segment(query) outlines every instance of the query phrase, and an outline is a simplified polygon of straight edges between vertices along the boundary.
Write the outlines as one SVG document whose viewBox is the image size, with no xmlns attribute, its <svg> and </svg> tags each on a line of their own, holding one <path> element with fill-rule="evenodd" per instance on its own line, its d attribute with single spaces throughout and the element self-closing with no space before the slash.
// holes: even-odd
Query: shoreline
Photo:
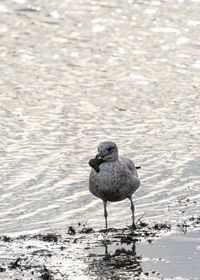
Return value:
<svg viewBox="0 0 200 280">
<path fill-rule="evenodd" d="M 180 236 L 189 236 L 193 233 L 199 230 L 200 218 L 191 216 L 188 220 L 180 224 L 173 225 L 165 223 L 158 223 L 151 226 L 146 223 L 141 221 L 137 226 L 137 230 L 133 232 L 128 228 L 119 229 L 111 228 L 106 232 L 103 230 L 95 230 L 80 224 L 76 227 L 69 226 L 67 233 L 61 235 L 53 233 L 20 235 L 15 237 L 4 235 L 0 236 L 1 252 L 0 275 L 0 279 L 18 278 L 23 279 L 76 279 L 73 277 L 83 276 L 87 279 L 95 279 L 97 274 L 99 279 L 113 279 L 114 275 L 120 279 L 130 279 L 134 275 L 135 279 L 169 279 L 163 277 L 159 270 L 159 266 L 164 263 L 165 256 L 157 260 L 157 265 L 154 264 L 148 254 L 156 243 L 161 244 L 157 249 L 170 245 L 174 234 Z M 188 278 L 179 278 L 183 280 Z"/>
</svg>

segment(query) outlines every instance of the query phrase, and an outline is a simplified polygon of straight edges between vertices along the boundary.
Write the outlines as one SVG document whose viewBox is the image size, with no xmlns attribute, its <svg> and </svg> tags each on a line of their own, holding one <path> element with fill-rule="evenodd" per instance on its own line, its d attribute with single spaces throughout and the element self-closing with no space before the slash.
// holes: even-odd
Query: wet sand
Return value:
<svg viewBox="0 0 200 280">
<path fill-rule="evenodd" d="M 142 220 L 138 221 L 137 228 L 134 232 L 128 228 L 110 228 L 107 232 L 104 230 L 92 230 L 94 229 L 80 224 L 75 227 L 70 226 L 66 232 L 61 234 L 51 233 L 30 234 L 12 237 L 3 235 L 0 238 L 1 253 L 0 274 L 0 279 L 109 279 L 199 279 L 200 271 L 199 265 L 200 249 L 199 226 L 200 228 L 200 216 L 198 217 L 191 217 L 182 224 L 157 223 L 151 226 Z M 185 267 L 184 263 L 187 263 L 187 267 Z"/>
</svg>

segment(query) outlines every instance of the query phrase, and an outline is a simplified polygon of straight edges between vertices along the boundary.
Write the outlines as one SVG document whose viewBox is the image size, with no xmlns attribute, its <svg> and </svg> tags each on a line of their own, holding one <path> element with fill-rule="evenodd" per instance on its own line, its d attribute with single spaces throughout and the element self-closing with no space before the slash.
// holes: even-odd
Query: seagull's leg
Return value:
<svg viewBox="0 0 200 280">
<path fill-rule="evenodd" d="M 106 207 L 107 205 L 107 201 L 103 201 L 104 205 L 104 213 L 105 221 L 106 231 L 107 229 L 107 219 L 108 215 Z"/>
<path fill-rule="evenodd" d="M 132 218 L 132 229 L 136 229 L 135 221 L 135 217 L 134 214 L 135 208 L 132 200 L 132 196 L 129 198 L 131 203 Z"/>
</svg>

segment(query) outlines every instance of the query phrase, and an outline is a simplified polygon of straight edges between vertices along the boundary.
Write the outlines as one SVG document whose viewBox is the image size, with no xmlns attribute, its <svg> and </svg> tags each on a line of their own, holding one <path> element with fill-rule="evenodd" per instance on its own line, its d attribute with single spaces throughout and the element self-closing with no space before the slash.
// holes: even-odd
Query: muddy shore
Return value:
<svg viewBox="0 0 200 280">
<path fill-rule="evenodd" d="M 198 231 L 200 224 L 200 217 L 191 217 L 181 224 L 177 223 L 176 225 L 161 223 L 150 225 L 140 220 L 137 225 L 137 230 L 133 232 L 128 228 L 119 229 L 111 228 L 106 232 L 103 230 L 95 230 L 80 224 L 75 227 L 70 226 L 66 233 L 59 234 L 55 233 L 42 233 L 34 235 L 30 234 L 12 237 L 4 235 L 0 237 L 1 250 L 0 279 L 41 279 L 45 280 L 56 279 L 134 279 L 163 279 L 188 279 L 175 277 L 167 278 L 159 271 L 159 265 L 165 260 L 157 257 L 157 270 L 153 269 L 149 266 L 145 270 L 143 264 L 146 260 L 147 256 L 138 253 L 138 247 L 142 247 L 151 250 L 153 244 L 160 240 L 165 240 L 166 245 L 171 239 L 171 235 L 176 234 L 187 237 L 192 232 Z M 199 279 L 197 276 L 191 279 Z"/>
</svg>

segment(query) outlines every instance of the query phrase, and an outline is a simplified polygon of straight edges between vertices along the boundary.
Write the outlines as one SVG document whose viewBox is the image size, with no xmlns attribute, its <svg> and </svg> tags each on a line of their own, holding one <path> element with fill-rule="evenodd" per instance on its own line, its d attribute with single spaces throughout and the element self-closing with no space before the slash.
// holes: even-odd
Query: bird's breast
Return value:
<svg viewBox="0 0 200 280">
<path fill-rule="evenodd" d="M 102 199 L 106 201 L 120 201 L 126 198 L 131 196 L 136 190 L 139 186 L 140 182 L 138 178 L 134 175 L 124 162 L 119 160 L 112 162 L 104 162 L 99 165 L 99 172 L 96 172 L 93 168 L 91 171 L 89 185 L 90 190 L 93 194 Z"/>
<path fill-rule="evenodd" d="M 126 179 L 125 173 L 120 170 L 120 166 L 119 165 L 114 163 L 109 163 L 111 164 L 101 164 L 100 168 L 100 172 L 96 174 L 96 178 L 97 184 L 102 191 L 107 193 L 111 197 L 114 195 L 120 195 L 120 191 L 123 187 L 125 184 L 125 177 Z"/>
</svg>

